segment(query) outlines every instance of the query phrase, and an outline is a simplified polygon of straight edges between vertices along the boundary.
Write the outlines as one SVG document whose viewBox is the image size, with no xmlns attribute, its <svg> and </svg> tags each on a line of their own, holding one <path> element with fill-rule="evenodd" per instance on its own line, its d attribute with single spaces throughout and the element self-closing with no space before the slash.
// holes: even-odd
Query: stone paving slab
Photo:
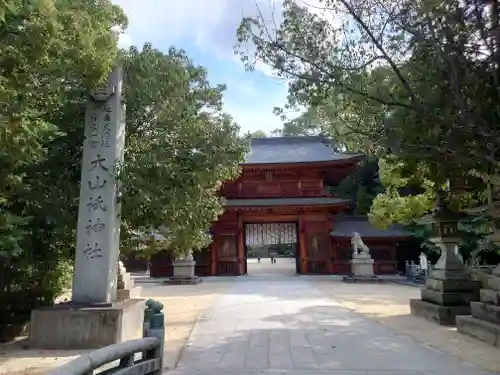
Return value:
<svg viewBox="0 0 500 375">
<path fill-rule="evenodd" d="M 414 374 L 425 375 L 436 374 L 449 375 L 453 374 L 484 375 L 492 373 L 471 366 L 448 354 L 415 342 L 412 338 L 399 334 L 380 323 L 365 318 L 343 307 L 339 303 L 316 288 L 310 280 L 294 277 L 273 278 L 246 277 L 237 280 L 227 294 L 218 298 L 213 305 L 203 312 L 190 337 L 176 370 L 168 372 L 181 375 L 202 374 L 212 375 L 217 374 L 316 374 L 381 375 Z"/>
</svg>

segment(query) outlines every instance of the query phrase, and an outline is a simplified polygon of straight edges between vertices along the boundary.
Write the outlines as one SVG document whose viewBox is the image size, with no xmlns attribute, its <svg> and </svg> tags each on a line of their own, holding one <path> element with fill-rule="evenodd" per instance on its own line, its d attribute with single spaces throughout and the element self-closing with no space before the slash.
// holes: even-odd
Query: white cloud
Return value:
<svg viewBox="0 0 500 375">
<path fill-rule="evenodd" d="M 113 0 L 114 3 L 122 7 L 129 20 L 128 36 L 138 44 L 154 39 L 167 39 L 172 42 L 186 38 L 196 41 L 199 47 L 210 50 L 224 57 L 233 56 L 233 47 L 236 41 L 236 31 L 242 17 L 256 14 L 254 0 L 187 0 L 183 1 L 165 0 Z M 257 3 L 267 4 L 262 9 L 269 8 L 270 0 L 257 0 Z"/>
<path fill-rule="evenodd" d="M 129 27 L 120 39 L 120 47 L 134 45 L 140 46 L 146 42 L 151 42 L 155 46 L 174 45 L 181 48 L 188 43 L 195 44 L 203 53 L 221 60 L 234 62 L 238 61 L 243 72 L 241 61 L 234 55 L 233 49 L 237 39 L 236 32 L 242 18 L 246 16 L 255 16 L 257 11 L 254 0 L 186 0 L 182 1 L 166 0 L 111 0 L 122 8 L 129 19 Z M 228 99 L 224 108 L 231 113 L 245 131 L 263 130 L 269 132 L 281 126 L 281 120 L 272 113 L 274 106 L 282 106 L 286 99 L 286 81 L 276 80 L 279 90 L 271 92 L 264 90 L 250 78 L 246 80 L 237 79 L 229 74 L 223 81 L 229 86 Z M 274 11 L 279 17 L 281 11 L 281 0 L 256 0 L 264 16 L 269 19 Z M 272 68 L 262 63 L 257 63 L 256 70 L 260 73 L 273 79 L 278 76 Z"/>
<path fill-rule="evenodd" d="M 230 59 L 240 62 L 239 58 L 234 55 L 234 46 L 237 41 L 236 31 L 243 17 L 257 16 L 257 5 L 266 19 L 270 20 L 274 16 L 279 24 L 281 16 L 281 2 L 277 0 L 188 0 L 184 1 L 162 0 L 113 0 L 114 3 L 122 7 L 130 21 L 128 29 L 121 39 L 121 45 L 128 47 L 132 44 L 139 45 L 149 41 L 155 44 L 161 40 L 175 43 L 181 40 L 190 39 L 202 50 L 213 54 L 220 59 Z M 256 64 L 256 70 L 271 77 L 276 77 L 276 73 L 272 69 L 263 63 Z"/>
</svg>

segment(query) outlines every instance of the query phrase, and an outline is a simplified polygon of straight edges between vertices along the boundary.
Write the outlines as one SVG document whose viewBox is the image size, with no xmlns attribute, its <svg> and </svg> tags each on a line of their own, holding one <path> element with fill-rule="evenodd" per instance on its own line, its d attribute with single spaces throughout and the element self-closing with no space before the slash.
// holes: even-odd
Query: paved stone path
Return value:
<svg viewBox="0 0 500 375">
<path fill-rule="evenodd" d="M 193 331 L 177 368 L 169 373 L 183 375 L 267 374 L 314 375 L 326 373 L 334 375 L 439 375 L 484 375 L 492 373 L 477 369 L 448 354 L 417 343 L 409 337 L 400 335 L 380 323 L 364 318 L 344 308 L 314 287 L 314 283 L 306 278 L 285 276 L 278 277 L 250 276 L 237 279 L 232 288 L 203 313 Z"/>
</svg>

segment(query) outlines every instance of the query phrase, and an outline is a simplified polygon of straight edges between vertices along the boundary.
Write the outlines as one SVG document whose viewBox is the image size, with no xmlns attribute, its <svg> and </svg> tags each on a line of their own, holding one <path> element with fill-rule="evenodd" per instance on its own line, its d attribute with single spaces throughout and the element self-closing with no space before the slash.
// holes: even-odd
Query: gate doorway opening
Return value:
<svg viewBox="0 0 500 375">
<path fill-rule="evenodd" d="M 297 222 L 287 222 L 285 223 L 251 223 L 245 224 L 245 256 L 246 260 L 245 273 L 251 275 L 259 275 L 273 274 L 292 275 L 300 273 L 300 265 L 299 256 Z"/>
</svg>

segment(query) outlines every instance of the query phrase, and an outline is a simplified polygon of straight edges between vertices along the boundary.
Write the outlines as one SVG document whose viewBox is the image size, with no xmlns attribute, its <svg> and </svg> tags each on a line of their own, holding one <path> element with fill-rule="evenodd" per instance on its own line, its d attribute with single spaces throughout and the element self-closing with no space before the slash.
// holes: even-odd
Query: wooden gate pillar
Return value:
<svg viewBox="0 0 500 375">
<path fill-rule="evenodd" d="M 305 229 L 306 231 L 304 216 L 301 215 L 299 218 L 299 243 L 300 265 L 300 273 L 303 274 L 307 274 L 308 272 L 307 246 L 306 240 L 306 236 Z"/>
<path fill-rule="evenodd" d="M 327 270 L 328 274 L 334 274 L 335 272 L 335 267 L 333 259 L 335 258 L 335 250 L 332 243 L 333 242 L 330 233 L 333 229 L 333 224 L 328 215 L 326 221 L 327 219 L 327 237 L 328 239 L 326 243 L 327 243 L 328 248 L 327 257 L 328 255 L 327 264 Z"/>
<path fill-rule="evenodd" d="M 215 235 L 212 235 L 212 242 L 210 245 L 210 276 L 216 276 L 217 274 L 217 250 L 215 238 Z"/>
<path fill-rule="evenodd" d="M 237 235 L 237 241 L 238 267 L 239 275 L 243 275 L 245 272 L 245 251 L 244 236 L 244 232 L 243 217 L 241 213 L 238 213 L 237 220 L 238 220 Z"/>
</svg>

